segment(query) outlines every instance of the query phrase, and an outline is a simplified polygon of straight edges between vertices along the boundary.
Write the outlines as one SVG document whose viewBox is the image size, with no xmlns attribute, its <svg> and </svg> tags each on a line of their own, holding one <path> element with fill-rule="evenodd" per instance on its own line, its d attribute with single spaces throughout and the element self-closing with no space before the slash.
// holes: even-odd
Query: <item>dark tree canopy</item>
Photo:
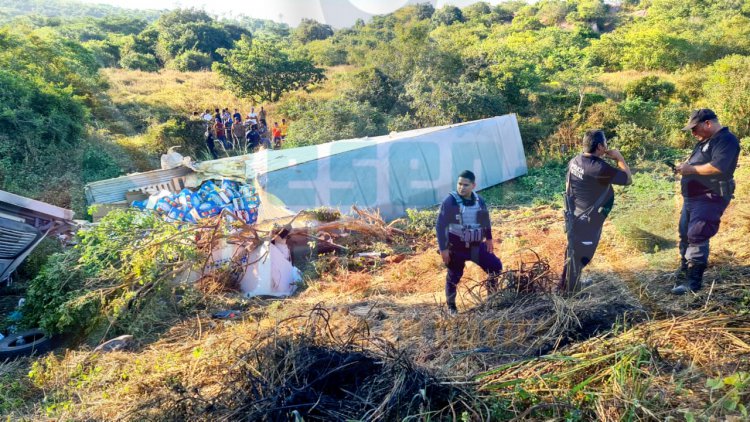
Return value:
<svg viewBox="0 0 750 422">
<path fill-rule="evenodd" d="M 322 24 L 312 19 L 303 19 L 299 25 L 294 31 L 293 35 L 299 42 L 306 43 L 316 40 L 323 40 L 332 36 L 335 33 L 330 25 Z"/>
<path fill-rule="evenodd" d="M 435 11 L 435 12 L 432 16 L 432 21 L 437 25 L 450 25 L 457 22 L 461 22 L 464 20 L 462 10 L 455 6 L 447 5 L 442 8 Z"/>
</svg>

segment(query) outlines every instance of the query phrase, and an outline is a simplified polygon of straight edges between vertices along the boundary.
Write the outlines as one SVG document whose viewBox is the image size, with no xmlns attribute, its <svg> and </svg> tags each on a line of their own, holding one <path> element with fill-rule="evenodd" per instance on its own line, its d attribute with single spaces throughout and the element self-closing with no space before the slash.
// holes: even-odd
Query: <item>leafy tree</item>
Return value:
<svg viewBox="0 0 750 422">
<path fill-rule="evenodd" d="M 564 22 L 569 10 L 568 9 L 568 3 L 561 0 L 549 0 L 538 3 L 539 11 L 537 12 L 537 16 L 542 23 L 547 26 L 560 24 L 560 23 Z"/>
<path fill-rule="evenodd" d="M 573 12 L 568 15 L 568 20 L 572 22 L 597 23 L 602 24 L 607 14 L 607 5 L 601 0 L 577 0 L 573 2 L 575 9 Z"/>
<path fill-rule="evenodd" d="M 96 25 L 106 32 L 128 35 L 134 35 L 139 33 L 146 29 L 148 23 L 145 19 L 120 15 L 111 15 L 96 21 Z"/>
<path fill-rule="evenodd" d="M 347 63 L 347 49 L 339 43 L 335 42 L 335 38 L 327 38 L 329 39 L 312 41 L 306 44 L 305 47 L 310 54 L 315 63 L 327 66 L 334 66 Z"/>
<path fill-rule="evenodd" d="M 436 10 L 431 19 L 435 25 L 451 25 L 458 22 L 463 22 L 464 19 L 462 11 L 458 7 L 447 5 L 440 9 Z"/>
<path fill-rule="evenodd" d="M 251 40 L 244 36 L 232 50 L 220 49 L 219 53 L 224 57 L 224 63 L 215 62 L 213 68 L 237 95 L 250 97 L 260 102 L 267 101 L 277 101 L 284 92 L 299 89 L 306 89 L 311 85 L 324 79 L 324 73 L 322 69 L 315 67 L 311 60 L 284 46 L 271 40 Z"/>
<path fill-rule="evenodd" d="M 162 15 L 155 24 L 158 34 L 156 46 L 156 55 L 162 62 L 166 63 L 188 50 L 194 50 L 210 55 L 213 61 L 221 60 L 221 56 L 215 50 L 231 48 L 235 40 L 239 39 L 243 35 L 251 35 L 246 31 L 234 25 L 227 26 L 213 20 L 206 12 L 193 9 L 179 9 Z"/>
<path fill-rule="evenodd" d="M 527 7 L 527 3 L 522 0 L 508 0 L 499 4 L 494 7 L 492 13 L 495 15 L 498 22 L 511 22 L 518 11 L 523 8 Z"/>
<path fill-rule="evenodd" d="M 465 18 L 470 21 L 473 20 L 480 20 L 484 15 L 488 15 L 492 13 L 492 9 L 489 3 L 480 1 L 465 7 L 462 11 Z"/>
<path fill-rule="evenodd" d="M 636 70 L 662 70 L 673 71 L 689 63 L 694 62 L 704 48 L 698 40 L 691 39 L 662 25 L 655 26 L 646 23 L 629 26 L 624 30 L 602 35 L 601 39 L 593 42 L 588 52 L 594 65 L 603 67 L 607 70 L 631 69 Z"/>
<path fill-rule="evenodd" d="M 290 37 L 291 31 L 287 24 L 265 19 L 257 19 L 241 15 L 237 20 L 239 26 L 249 31 L 255 36 L 264 35 L 280 38 Z"/>
<path fill-rule="evenodd" d="M 503 93 L 495 86 L 481 82 L 470 82 L 463 80 L 457 82 L 441 81 L 432 81 L 425 73 L 417 72 L 414 77 L 406 86 L 406 93 L 411 101 L 409 103 L 413 109 L 413 113 L 422 127 L 441 125 L 479 119 L 507 113 L 507 100 L 503 97 Z"/>
<path fill-rule="evenodd" d="M 115 67 L 119 64 L 120 58 L 120 49 L 118 45 L 108 40 L 97 41 L 96 39 L 82 44 L 94 55 L 99 66 L 104 67 Z"/>
<path fill-rule="evenodd" d="M 398 26 L 405 25 L 419 21 L 430 20 L 435 11 L 434 7 L 429 3 L 419 3 L 405 6 L 385 16 L 382 22 L 386 27 L 394 28 Z M 376 20 L 373 17 L 373 22 Z"/>
<path fill-rule="evenodd" d="M 575 112 L 578 116 L 582 111 L 586 97 L 586 94 L 594 88 L 600 85 L 597 81 L 597 77 L 602 73 L 595 68 L 586 68 L 586 66 L 580 65 L 562 71 L 556 74 L 552 79 L 566 89 L 574 92 L 578 99 Z"/>
<path fill-rule="evenodd" d="M 332 36 L 335 33 L 330 25 L 323 24 L 311 19 L 304 18 L 300 23 L 298 27 L 294 30 L 293 35 L 296 40 L 302 43 L 307 43 L 316 40 L 323 40 Z"/>
<path fill-rule="evenodd" d="M 345 92 L 344 96 L 359 102 L 364 102 L 368 103 L 382 112 L 399 114 L 404 111 L 405 106 L 399 103 L 399 98 L 403 92 L 403 87 L 400 82 L 391 78 L 378 68 L 371 67 L 360 70 L 351 76 L 352 87 Z"/>
</svg>

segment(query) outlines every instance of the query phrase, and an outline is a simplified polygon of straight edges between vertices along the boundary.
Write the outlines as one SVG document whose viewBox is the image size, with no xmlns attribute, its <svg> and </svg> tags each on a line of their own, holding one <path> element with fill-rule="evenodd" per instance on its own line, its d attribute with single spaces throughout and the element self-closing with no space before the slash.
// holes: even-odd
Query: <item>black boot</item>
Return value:
<svg viewBox="0 0 750 422">
<path fill-rule="evenodd" d="M 673 294 L 681 295 L 688 292 L 695 292 L 701 289 L 703 276 L 706 266 L 704 263 L 689 263 L 687 270 L 687 279 L 685 283 L 672 289 Z"/>
<path fill-rule="evenodd" d="M 448 310 L 449 315 L 455 315 L 458 313 L 456 305 L 456 293 L 450 294 L 446 293 L 446 299 Z"/>
</svg>

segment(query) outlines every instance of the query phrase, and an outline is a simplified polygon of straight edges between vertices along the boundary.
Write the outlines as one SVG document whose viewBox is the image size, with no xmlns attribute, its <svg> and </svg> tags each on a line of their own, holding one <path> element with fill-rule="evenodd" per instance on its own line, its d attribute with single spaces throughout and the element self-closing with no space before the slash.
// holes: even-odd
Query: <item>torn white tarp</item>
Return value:
<svg viewBox="0 0 750 422">
<path fill-rule="evenodd" d="M 214 265 L 218 266 L 230 262 L 240 262 L 243 266 L 244 272 L 240 281 L 240 289 L 244 297 L 265 296 L 289 296 L 295 291 L 297 282 L 301 280 L 301 275 L 298 269 L 291 264 L 288 247 L 283 243 L 283 239 L 278 239 L 276 244 L 265 242 L 252 251 L 248 252 L 242 246 L 228 243 L 223 240 L 212 250 L 212 257 Z"/>
<path fill-rule="evenodd" d="M 289 259 L 289 252 L 285 245 L 279 245 L 265 242 L 249 254 L 247 259 L 250 264 L 246 268 L 245 273 L 240 283 L 240 289 L 245 297 L 264 296 L 290 296 L 296 288 L 296 283 L 301 280 L 301 275 L 298 269 L 292 265 Z"/>
</svg>

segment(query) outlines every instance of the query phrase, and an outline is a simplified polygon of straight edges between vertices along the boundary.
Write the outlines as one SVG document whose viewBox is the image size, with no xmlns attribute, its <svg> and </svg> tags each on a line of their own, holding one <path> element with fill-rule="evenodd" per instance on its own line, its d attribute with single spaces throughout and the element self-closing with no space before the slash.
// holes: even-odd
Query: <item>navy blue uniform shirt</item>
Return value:
<svg viewBox="0 0 750 422">
<path fill-rule="evenodd" d="M 740 150 L 739 142 L 734 134 L 724 127 L 707 140 L 697 143 L 687 163 L 693 165 L 700 165 L 709 163 L 722 172 L 718 175 L 705 176 L 696 174 L 684 175 L 681 182 L 682 194 L 688 197 L 700 196 L 710 193 L 719 194 L 716 181 L 721 180 L 732 180 L 737 163 Z"/>
<path fill-rule="evenodd" d="M 580 154 L 569 161 L 570 183 L 571 192 L 575 199 L 577 214 L 584 211 L 593 205 L 608 190 L 607 196 L 603 203 L 605 216 L 610 212 L 614 202 L 614 193 L 610 187 L 610 184 L 625 185 L 628 179 L 627 173 L 612 166 L 597 156 Z"/>
</svg>

